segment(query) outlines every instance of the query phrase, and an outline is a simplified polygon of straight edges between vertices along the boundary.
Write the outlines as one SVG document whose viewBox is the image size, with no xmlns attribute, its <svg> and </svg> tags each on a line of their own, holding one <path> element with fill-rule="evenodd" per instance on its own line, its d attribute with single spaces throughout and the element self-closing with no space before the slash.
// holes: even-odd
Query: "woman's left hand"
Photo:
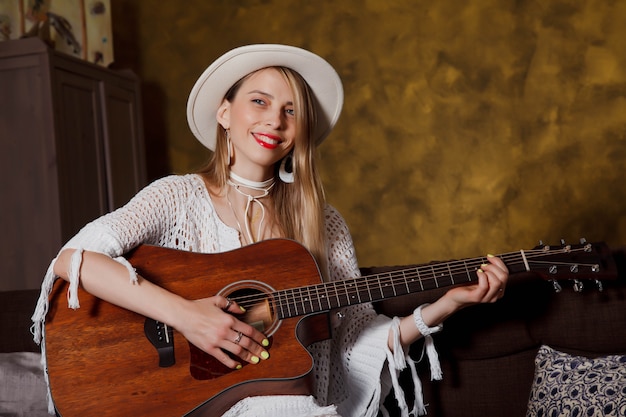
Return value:
<svg viewBox="0 0 626 417">
<path fill-rule="evenodd" d="M 508 269 L 504 263 L 500 258 L 489 255 L 487 257 L 489 263 L 481 265 L 480 269 L 477 270 L 478 282 L 471 285 L 456 287 L 447 292 L 446 297 L 457 304 L 459 309 L 468 306 L 481 303 L 492 303 L 503 297 L 508 279 L 509 274 Z"/>
</svg>

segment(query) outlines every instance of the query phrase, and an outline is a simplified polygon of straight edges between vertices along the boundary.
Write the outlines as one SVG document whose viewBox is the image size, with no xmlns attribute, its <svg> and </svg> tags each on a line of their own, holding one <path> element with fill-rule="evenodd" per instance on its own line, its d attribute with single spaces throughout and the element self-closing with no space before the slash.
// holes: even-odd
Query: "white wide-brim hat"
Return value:
<svg viewBox="0 0 626 417">
<path fill-rule="evenodd" d="M 340 115 L 343 104 L 343 89 L 340 77 L 331 65 L 318 55 L 297 47 L 275 44 L 254 44 L 240 47 L 227 52 L 211 64 L 202 74 L 196 82 L 190 94 L 187 105 L 187 118 L 191 131 L 202 144 L 211 150 L 215 150 L 217 121 L 216 117 L 217 111 L 226 93 L 235 83 L 248 74 L 266 67 L 277 66 L 287 67 L 299 73 L 306 81 L 313 93 L 313 100 L 317 108 L 317 121 L 313 131 L 313 138 L 317 144 L 321 143 L 331 131 Z"/>
</svg>

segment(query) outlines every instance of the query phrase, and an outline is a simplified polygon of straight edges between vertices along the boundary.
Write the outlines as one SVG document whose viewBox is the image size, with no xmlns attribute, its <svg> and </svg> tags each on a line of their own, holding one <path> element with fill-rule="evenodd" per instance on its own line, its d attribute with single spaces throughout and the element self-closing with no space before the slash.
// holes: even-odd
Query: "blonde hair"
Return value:
<svg viewBox="0 0 626 417">
<path fill-rule="evenodd" d="M 270 67 L 279 71 L 293 91 L 297 133 L 294 148 L 292 148 L 294 183 L 286 184 L 278 178 L 280 160 L 275 167 L 276 184 L 270 192 L 271 200 L 276 218 L 286 237 L 298 241 L 311 252 L 319 267 L 323 278 L 326 282 L 329 276 L 324 217 L 325 196 L 321 179 L 317 166 L 317 148 L 312 133 L 317 119 L 312 93 L 307 83 L 297 72 L 285 67 Z M 209 183 L 221 189 L 225 187 L 229 178 L 228 147 L 225 130 L 218 125 L 216 134 L 217 138 L 215 150 L 206 165 L 199 171 Z M 251 73 L 234 84 L 223 98 L 232 102 L 244 81 L 253 74 Z"/>
</svg>

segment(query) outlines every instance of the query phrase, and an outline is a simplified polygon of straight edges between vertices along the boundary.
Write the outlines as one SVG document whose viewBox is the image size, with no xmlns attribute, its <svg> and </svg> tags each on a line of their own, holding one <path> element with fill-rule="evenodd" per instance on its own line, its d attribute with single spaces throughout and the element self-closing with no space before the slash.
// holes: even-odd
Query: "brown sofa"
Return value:
<svg viewBox="0 0 626 417">
<path fill-rule="evenodd" d="M 577 292 L 569 282 L 561 282 L 562 290 L 557 293 L 550 282 L 529 273 L 514 274 L 502 300 L 496 303 L 476 306 L 462 310 L 445 322 L 443 331 L 433 336 L 439 354 L 443 373 L 442 381 L 430 381 L 429 367 L 425 358 L 417 365 L 429 417 L 525 417 L 535 375 L 535 358 L 541 345 L 546 345 L 561 352 L 588 358 L 596 358 L 608 355 L 626 354 L 626 257 L 624 249 L 613 251 L 618 275 L 617 281 L 603 281 L 603 290 L 599 291 L 593 281 L 586 282 L 582 291 Z M 434 300 L 444 291 L 434 291 L 385 301 L 378 304 L 379 311 L 392 316 L 409 314 L 417 305 Z M 625 415 L 626 405 L 626 363 L 622 363 L 619 399 L 623 408 L 607 415 Z M 413 391 L 410 374 L 405 371 L 401 376 L 401 382 L 408 397 Z M 411 349 L 411 356 L 416 359 L 421 356 L 422 344 L 417 342 Z M 392 415 L 400 415 L 394 409 L 395 398 L 391 394 L 386 403 Z M 363 268 L 364 274 L 376 274 L 393 268 Z M 604 415 L 605 411 L 600 410 L 591 415 Z"/>
<path fill-rule="evenodd" d="M 417 363 L 429 416 L 490 417 L 525 417 L 530 392 L 534 379 L 535 365 L 534 361 L 540 346 L 546 345 L 563 352 L 592 358 L 613 354 L 626 354 L 626 255 L 622 249 L 613 253 L 618 267 L 618 280 L 605 283 L 601 292 L 589 281 L 580 293 L 564 282 L 561 293 L 554 292 L 551 284 L 531 274 L 514 274 L 502 300 L 494 304 L 476 306 L 463 310 L 446 321 L 443 331 L 434 336 L 442 364 L 443 380 L 430 382 L 427 360 Z M 0 329 L 0 352 L 39 352 L 29 332 L 30 318 L 39 292 L 31 290 L 0 293 L 0 307 L 2 322 Z M 376 304 L 378 309 L 388 315 L 402 315 L 410 313 L 416 305 L 435 300 L 444 290 L 435 290 L 414 295 L 400 297 Z M 400 377 L 410 404 L 413 390 L 411 376 L 405 372 Z M 363 268 L 364 275 L 395 269 L 391 267 Z M 395 398 L 391 394 L 386 403 L 392 416 L 399 415 L 394 409 Z M 421 354 L 421 342 L 412 346 L 412 356 L 417 359 Z M 25 415 L 38 415 L 33 412 Z"/>
</svg>

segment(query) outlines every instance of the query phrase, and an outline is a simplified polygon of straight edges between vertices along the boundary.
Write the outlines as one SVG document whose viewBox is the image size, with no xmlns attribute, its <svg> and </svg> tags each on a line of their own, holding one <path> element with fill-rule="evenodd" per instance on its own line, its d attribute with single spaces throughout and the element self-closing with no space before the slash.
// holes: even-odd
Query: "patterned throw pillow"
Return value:
<svg viewBox="0 0 626 417">
<path fill-rule="evenodd" d="M 626 356 L 610 356 L 594 359 L 569 355 L 555 350 L 547 346 L 541 346 L 535 359 L 535 372 L 534 381 L 530 395 L 526 417 L 575 417 L 626 416 Z"/>
</svg>

